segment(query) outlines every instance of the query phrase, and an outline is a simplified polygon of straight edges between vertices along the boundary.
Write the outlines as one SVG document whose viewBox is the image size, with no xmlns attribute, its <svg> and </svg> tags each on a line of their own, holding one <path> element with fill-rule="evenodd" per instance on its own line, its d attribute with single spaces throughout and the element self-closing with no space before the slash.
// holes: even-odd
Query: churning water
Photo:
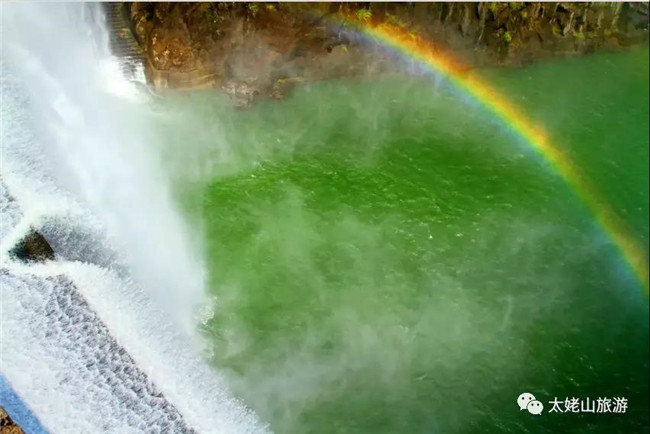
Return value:
<svg viewBox="0 0 650 434">
<path fill-rule="evenodd" d="M 119 63 L 110 55 L 102 11 L 98 5 L 66 4 L 2 4 L 2 227 L 2 301 L 2 341 L 0 370 L 47 429 L 58 432 L 192 432 L 264 432 L 263 428 L 243 405 L 230 396 L 220 375 L 213 371 L 197 356 L 200 349 L 194 330 L 209 303 L 205 291 L 200 245 L 175 209 L 164 173 L 148 132 L 152 117 L 147 98 L 121 76 Z M 7 253 L 32 227 L 42 233 L 58 254 L 56 261 L 34 265 L 18 264 Z"/>
<path fill-rule="evenodd" d="M 212 343 L 214 365 L 226 370 L 234 390 L 280 433 L 562 432 L 568 429 L 583 432 L 639 431 L 648 426 L 648 299 L 592 215 L 554 170 L 487 112 L 453 90 L 418 78 L 397 77 L 376 82 L 330 82 L 301 87 L 282 103 L 268 102 L 241 113 L 226 109 L 216 95 L 204 92 L 165 96 L 159 104 L 170 120 L 159 133 L 178 197 L 205 234 L 210 289 L 216 297 L 215 314 L 202 330 Z M 525 69 L 484 71 L 487 79 L 548 131 L 551 137 L 595 184 L 630 227 L 636 242 L 648 249 L 648 50 L 543 63 Z M 625 415 L 548 413 L 552 399 L 609 397 L 627 397 L 633 404 Z M 536 418 L 516 407 L 516 396 L 530 389 L 545 404 L 544 414 Z"/>
<path fill-rule="evenodd" d="M 2 372 L 47 426 L 58 432 L 137 431 L 145 425 L 206 432 L 262 431 L 261 425 L 243 404 L 230 397 L 225 385 L 277 433 L 586 432 L 638 432 L 648 428 L 648 299 L 594 219 L 557 175 L 488 113 L 454 91 L 420 78 L 396 77 L 372 83 L 334 82 L 302 86 L 283 102 L 264 102 L 246 111 L 233 111 L 215 91 L 147 97 L 121 78 L 109 52 L 99 10 L 80 6 L 3 5 L 2 122 Z M 546 63 L 520 70 L 483 72 L 488 80 L 539 123 L 597 185 L 642 246 L 648 243 L 648 49 Z M 43 233 L 58 253 L 57 261 L 39 265 L 17 265 L 5 253 L 31 226 Z M 548 414 L 552 398 L 626 397 L 630 406 L 625 414 Z M 531 392 L 547 406 L 539 418 L 520 411 L 515 401 L 521 392 Z M 193 354 L 200 349 L 213 365 L 211 371 Z"/>
</svg>

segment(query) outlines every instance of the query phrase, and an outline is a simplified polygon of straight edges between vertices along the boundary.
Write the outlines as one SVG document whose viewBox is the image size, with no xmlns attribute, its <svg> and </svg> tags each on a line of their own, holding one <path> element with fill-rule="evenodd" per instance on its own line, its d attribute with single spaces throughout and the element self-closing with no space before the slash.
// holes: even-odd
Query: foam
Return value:
<svg viewBox="0 0 650 434">
<path fill-rule="evenodd" d="M 2 177 L 0 181 L 0 207 L 2 211 L 0 265 L 0 343 L 0 370 L 25 404 L 32 410 L 46 429 L 62 433 L 95 432 L 181 432 L 246 433 L 268 432 L 268 428 L 240 401 L 231 395 L 221 374 L 203 362 L 194 327 L 202 313 L 196 309 L 206 302 L 203 285 L 203 264 L 191 245 L 188 230 L 174 209 L 155 151 L 146 140 L 146 101 L 115 76 L 99 5 L 67 4 L 3 4 L 2 25 Z M 17 263 L 6 253 L 33 228 L 42 233 L 57 253 L 55 261 L 32 264 Z"/>
</svg>

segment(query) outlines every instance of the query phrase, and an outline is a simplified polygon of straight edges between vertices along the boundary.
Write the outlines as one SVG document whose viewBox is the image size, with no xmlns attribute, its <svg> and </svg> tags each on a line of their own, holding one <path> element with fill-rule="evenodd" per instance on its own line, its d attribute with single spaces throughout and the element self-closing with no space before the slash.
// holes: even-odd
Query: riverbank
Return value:
<svg viewBox="0 0 650 434">
<path fill-rule="evenodd" d="M 348 77 L 374 76 L 402 71 L 410 66 L 395 61 L 394 56 L 374 45 L 357 29 L 387 28 L 436 47 L 470 69 L 484 67 L 519 67 L 549 57 L 582 55 L 598 51 L 619 50 L 648 41 L 648 3 L 308 3 L 148 3 L 134 2 L 123 4 L 133 35 L 142 49 L 148 81 L 159 91 L 169 89 L 218 88 L 230 95 L 235 105 L 244 106 L 260 98 L 281 98 L 297 83 Z"/>
</svg>

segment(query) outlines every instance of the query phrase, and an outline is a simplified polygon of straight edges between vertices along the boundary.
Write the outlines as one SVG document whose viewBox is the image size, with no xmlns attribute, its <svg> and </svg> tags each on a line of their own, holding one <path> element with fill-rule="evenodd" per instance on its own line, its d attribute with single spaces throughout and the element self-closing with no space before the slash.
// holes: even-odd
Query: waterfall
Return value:
<svg viewBox="0 0 650 434">
<path fill-rule="evenodd" d="M 2 161 L 0 185 L 1 295 L 2 354 L 0 371 L 47 429 L 59 432 L 142 432 L 143 426 L 180 432 L 258 432 L 266 430 L 244 405 L 230 395 L 221 376 L 202 362 L 195 327 L 209 304 L 204 287 L 204 269 L 198 237 L 177 213 L 152 132 L 151 98 L 123 76 L 119 61 L 111 55 L 103 11 L 99 5 L 71 4 L 3 4 L 1 69 Z M 56 261 L 27 264 L 15 260 L 8 253 L 31 229 L 40 232 L 56 252 Z"/>
</svg>

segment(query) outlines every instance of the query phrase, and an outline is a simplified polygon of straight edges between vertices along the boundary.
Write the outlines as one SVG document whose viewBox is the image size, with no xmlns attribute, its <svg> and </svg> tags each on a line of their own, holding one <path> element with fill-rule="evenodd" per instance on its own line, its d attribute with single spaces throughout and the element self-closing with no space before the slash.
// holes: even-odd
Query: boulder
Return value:
<svg viewBox="0 0 650 434">
<path fill-rule="evenodd" d="M 11 257 L 26 262 L 42 262 L 55 259 L 55 253 L 49 244 L 41 234 L 33 230 L 14 246 L 9 253 Z"/>
</svg>

